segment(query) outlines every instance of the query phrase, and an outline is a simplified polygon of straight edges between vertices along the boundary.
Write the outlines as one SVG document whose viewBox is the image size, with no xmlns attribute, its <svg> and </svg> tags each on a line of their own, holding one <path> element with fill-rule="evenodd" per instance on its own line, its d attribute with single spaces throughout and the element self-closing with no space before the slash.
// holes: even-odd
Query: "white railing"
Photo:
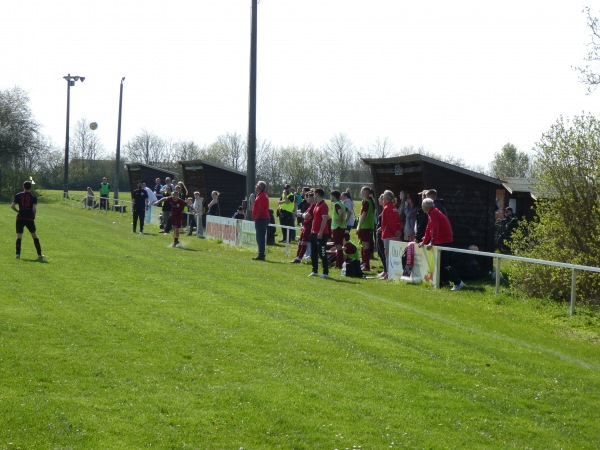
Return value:
<svg viewBox="0 0 600 450">
<path fill-rule="evenodd" d="M 501 275 L 500 268 L 502 259 L 539 264 L 569 269 L 571 269 L 571 283 L 570 306 L 570 314 L 573 315 L 575 311 L 576 291 L 576 271 L 579 270 L 600 273 L 600 268 L 567 263 L 557 262 L 524 257 L 494 253 L 437 246 L 438 251 L 447 251 L 459 253 L 490 257 L 495 259 L 495 273 L 496 277 L 495 282 L 495 293 L 498 294 L 500 285 Z M 439 287 L 440 265 L 441 258 L 437 258 L 437 275 L 438 279 L 436 283 Z"/>
</svg>

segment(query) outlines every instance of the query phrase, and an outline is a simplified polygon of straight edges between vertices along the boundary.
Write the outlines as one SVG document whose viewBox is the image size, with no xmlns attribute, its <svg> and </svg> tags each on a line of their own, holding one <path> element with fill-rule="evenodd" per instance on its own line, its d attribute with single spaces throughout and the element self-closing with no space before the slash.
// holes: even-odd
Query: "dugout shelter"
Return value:
<svg viewBox="0 0 600 450">
<path fill-rule="evenodd" d="M 477 245 L 480 251 L 495 252 L 495 216 L 497 205 L 497 190 L 504 191 L 501 180 L 420 154 L 413 154 L 398 157 L 374 159 L 363 157 L 363 162 L 369 166 L 372 174 L 374 186 L 377 195 L 388 189 L 397 196 L 401 190 L 408 192 L 419 206 L 422 197 L 417 194 L 425 189 L 436 189 L 446 208 L 453 229 L 454 243 L 457 247 L 466 248 L 471 245 Z"/>
<path fill-rule="evenodd" d="M 128 172 L 129 178 L 129 185 L 131 194 L 132 192 L 137 189 L 137 182 L 141 180 L 146 183 L 147 187 L 153 189 L 155 185 L 155 179 L 160 178 L 163 185 L 166 177 L 172 178 L 172 182 L 176 183 L 179 179 L 179 174 L 172 170 L 155 167 L 140 163 L 127 163 L 125 166 Z"/>
<path fill-rule="evenodd" d="M 188 161 L 180 161 L 184 182 L 189 191 L 189 195 L 193 195 L 193 191 L 199 191 L 204 199 L 205 205 L 209 203 L 211 199 L 210 195 L 212 191 L 217 191 L 221 194 L 219 198 L 220 215 L 224 217 L 232 217 L 238 207 L 242 205 L 246 194 L 246 174 L 219 164 L 202 160 L 192 160 Z"/>
</svg>

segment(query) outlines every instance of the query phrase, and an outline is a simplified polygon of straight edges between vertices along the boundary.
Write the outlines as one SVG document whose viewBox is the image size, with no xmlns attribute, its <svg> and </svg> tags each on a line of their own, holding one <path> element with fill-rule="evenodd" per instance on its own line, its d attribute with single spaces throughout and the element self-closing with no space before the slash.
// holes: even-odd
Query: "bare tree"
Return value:
<svg viewBox="0 0 600 450">
<path fill-rule="evenodd" d="M 388 137 L 381 138 L 377 137 L 376 141 L 372 144 L 368 146 L 367 152 L 361 155 L 361 157 L 378 158 L 386 158 L 390 157 L 397 156 L 397 153 L 392 142 L 390 141 Z"/>
<path fill-rule="evenodd" d="M 150 165 L 154 165 L 167 162 L 170 162 L 170 158 L 165 140 L 153 133 L 143 129 L 140 133 L 131 139 L 124 147 L 124 154 L 129 161 L 139 162 Z"/>
<path fill-rule="evenodd" d="M 223 154 L 223 163 L 228 166 L 236 170 L 243 170 L 245 166 L 247 149 L 246 151 L 246 142 L 241 135 L 234 133 L 227 133 L 226 135 L 217 137 L 217 142 Z"/>
<path fill-rule="evenodd" d="M 586 14 L 587 22 L 587 26 L 590 28 L 591 32 L 590 42 L 587 44 L 590 49 L 584 60 L 597 66 L 600 61 L 600 24 L 598 18 L 592 17 L 590 8 L 586 6 L 582 12 Z M 588 86 L 587 90 L 590 95 L 596 88 L 600 83 L 600 75 L 598 72 L 598 67 L 593 67 L 588 64 L 584 67 L 573 67 L 579 74 L 580 81 Z"/>
<path fill-rule="evenodd" d="M 174 161 L 186 161 L 191 160 L 200 159 L 201 151 L 199 146 L 193 141 L 181 141 L 176 143 L 174 153 Z"/>
<path fill-rule="evenodd" d="M 85 119 L 80 119 L 77 123 L 71 139 L 71 148 L 73 157 L 78 159 L 81 161 L 81 165 L 90 167 L 92 163 L 98 159 L 104 151 L 104 147 L 95 133 L 89 127 L 89 122 Z"/>
</svg>

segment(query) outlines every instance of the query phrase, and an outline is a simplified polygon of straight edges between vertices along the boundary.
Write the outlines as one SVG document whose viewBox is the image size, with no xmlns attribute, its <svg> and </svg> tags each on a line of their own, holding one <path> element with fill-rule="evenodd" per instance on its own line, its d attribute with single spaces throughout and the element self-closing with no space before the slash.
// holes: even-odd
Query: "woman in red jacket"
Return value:
<svg viewBox="0 0 600 450">
<path fill-rule="evenodd" d="M 378 276 L 382 279 L 387 279 L 388 277 L 387 264 L 389 260 L 388 256 L 390 241 L 395 240 L 400 240 L 402 230 L 402 226 L 398 210 L 395 204 L 393 191 L 386 190 L 383 194 L 383 209 L 381 223 L 381 237 L 383 241 L 386 260 L 386 266 L 383 273 Z"/>
</svg>

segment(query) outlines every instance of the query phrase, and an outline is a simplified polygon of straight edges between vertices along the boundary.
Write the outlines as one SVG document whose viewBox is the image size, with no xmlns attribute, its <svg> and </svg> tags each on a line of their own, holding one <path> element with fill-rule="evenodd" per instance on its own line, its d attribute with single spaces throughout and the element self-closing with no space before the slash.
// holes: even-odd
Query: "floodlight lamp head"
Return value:
<svg viewBox="0 0 600 450">
<path fill-rule="evenodd" d="M 85 79 L 86 78 L 82 76 L 78 78 L 81 79 L 79 80 L 83 82 Z"/>
<path fill-rule="evenodd" d="M 121 81 L 122 83 L 125 79 L 125 76 L 124 78 L 123 76 Z"/>
</svg>

